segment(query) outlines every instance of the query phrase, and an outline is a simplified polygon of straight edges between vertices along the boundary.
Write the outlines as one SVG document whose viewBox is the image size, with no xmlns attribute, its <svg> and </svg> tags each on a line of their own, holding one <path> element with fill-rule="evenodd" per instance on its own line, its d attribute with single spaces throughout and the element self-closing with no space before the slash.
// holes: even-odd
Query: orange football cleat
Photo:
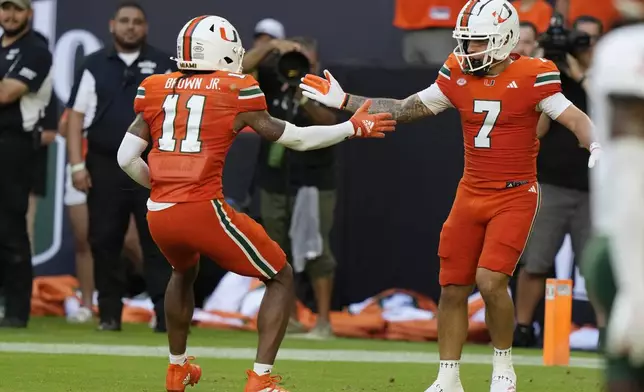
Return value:
<svg viewBox="0 0 644 392">
<path fill-rule="evenodd" d="M 253 370 L 247 370 L 248 380 L 244 392 L 262 392 L 266 391 L 275 392 L 288 392 L 287 390 L 277 384 L 282 380 L 281 376 L 273 376 L 269 373 L 262 375 L 257 375 Z"/>
<path fill-rule="evenodd" d="M 178 365 L 170 364 L 168 367 L 166 379 L 166 390 L 169 392 L 184 392 L 187 386 L 192 386 L 198 383 L 200 379 L 202 371 L 199 365 L 195 365 L 190 363 L 196 357 L 188 357 L 187 361 L 182 365 Z"/>
</svg>

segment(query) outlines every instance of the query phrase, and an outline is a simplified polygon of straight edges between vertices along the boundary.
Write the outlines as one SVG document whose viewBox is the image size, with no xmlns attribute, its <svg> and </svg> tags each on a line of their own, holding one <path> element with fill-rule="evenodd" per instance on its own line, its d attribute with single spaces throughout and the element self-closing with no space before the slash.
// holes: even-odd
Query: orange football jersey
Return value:
<svg viewBox="0 0 644 392">
<path fill-rule="evenodd" d="M 451 55 L 441 68 L 437 80 L 437 84 L 443 93 L 460 113 L 464 140 L 465 162 L 463 181 L 474 186 L 485 188 L 505 188 L 522 181 L 536 181 L 536 160 L 539 148 L 536 129 L 540 114 L 538 107 L 542 100 L 561 91 L 560 73 L 555 64 L 549 60 L 521 56 L 512 54 L 513 62 L 498 76 L 480 77 L 464 74 L 461 69 L 455 56 Z"/>
<path fill-rule="evenodd" d="M 203 201 L 223 198 L 222 174 L 226 155 L 236 135 L 233 129 L 233 121 L 239 112 L 263 110 L 267 108 L 264 95 L 253 76 L 218 71 L 210 74 L 201 74 L 183 78 L 180 72 L 151 76 L 144 80 L 138 90 L 134 105 L 135 113 L 141 113 L 150 128 L 150 134 L 153 144 L 148 159 L 152 188 L 150 197 L 152 201 L 169 203 Z"/>
</svg>

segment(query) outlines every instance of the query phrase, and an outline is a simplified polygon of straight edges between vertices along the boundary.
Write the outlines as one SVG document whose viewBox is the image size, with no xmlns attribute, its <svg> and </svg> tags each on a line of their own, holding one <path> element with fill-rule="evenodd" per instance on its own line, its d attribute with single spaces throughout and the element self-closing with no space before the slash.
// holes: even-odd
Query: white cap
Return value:
<svg viewBox="0 0 644 392">
<path fill-rule="evenodd" d="M 267 18 L 258 22 L 255 28 L 255 35 L 266 34 L 274 38 L 279 39 L 285 39 L 285 31 L 284 27 L 281 22 L 271 18 Z"/>
</svg>

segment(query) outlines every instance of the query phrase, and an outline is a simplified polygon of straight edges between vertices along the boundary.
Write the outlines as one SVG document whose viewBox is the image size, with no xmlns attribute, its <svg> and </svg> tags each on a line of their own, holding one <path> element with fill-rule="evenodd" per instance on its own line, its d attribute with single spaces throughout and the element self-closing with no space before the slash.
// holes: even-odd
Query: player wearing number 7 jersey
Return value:
<svg viewBox="0 0 644 392">
<path fill-rule="evenodd" d="M 439 71 L 436 82 L 426 89 L 403 100 L 374 98 L 371 110 L 390 112 L 399 123 L 437 114 L 449 108 L 455 108 L 460 112 L 465 146 L 465 167 L 451 212 L 442 229 L 439 247 L 441 296 L 439 306 L 439 337 L 440 367 L 437 381 L 426 391 L 463 392 L 459 376 L 459 364 L 463 344 L 467 334 L 467 299 L 475 283 L 486 303 L 488 329 L 494 346 L 493 369 L 490 388 L 491 392 L 515 392 L 517 385 L 511 358 L 511 347 L 514 324 L 513 304 L 507 290 L 508 283 L 526 243 L 539 205 L 539 186 L 536 182 L 536 161 L 539 144 L 536 129 L 541 112 L 568 127 L 578 138 L 580 143 L 591 151 L 589 166 L 593 166 L 599 155 L 599 145 L 593 142 L 591 134 L 592 125 L 588 117 L 568 101 L 561 93 L 559 71 L 551 61 L 509 54 L 519 41 L 519 19 L 513 6 L 505 0 L 469 0 L 460 12 L 453 35 L 459 44 Z M 307 74 L 300 86 L 306 96 L 332 107 L 354 111 L 367 99 L 345 93 L 330 73 L 325 72 L 326 79 Z"/>
<path fill-rule="evenodd" d="M 193 284 L 197 275 L 199 256 L 203 254 L 229 270 L 242 275 L 256 277 L 266 282 L 266 290 L 258 316 L 259 342 L 254 370 L 248 370 L 245 392 L 286 391 L 278 385 L 279 377 L 271 375 L 271 370 L 288 322 L 293 293 L 291 268 L 286 262 L 285 254 L 257 223 L 244 214 L 238 213 L 225 203 L 222 188 L 222 174 L 225 157 L 236 135 L 242 128 L 249 127 L 267 139 L 296 150 L 308 150 L 330 146 L 352 137 L 384 137 L 384 132 L 393 130 L 395 123 L 389 114 L 368 114 L 369 102 L 364 104 L 348 122 L 331 126 L 315 126 L 303 128 L 273 118 L 267 113 L 264 95 L 252 76 L 240 74 L 244 51 L 237 30 L 225 19 L 215 16 L 200 16 L 189 21 L 179 33 L 177 62 L 180 72 L 149 77 L 140 85 L 134 104 L 137 116 L 123 140 L 118 153 L 118 162 L 126 173 L 140 184 L 152 189 L 148 205 L 148 221 L 152 237 L 173 267 L 173 273 L 167 288 L 165 306 L 169 339 L 170 359 L 166 380 L 166 391 L 184 391 L 186 386 L 196 384 L 201 376 L 201 368 L 191 363 L 186 355 L 187 335 L 194 309 Z M 140 157 L 151 142 L 147 163 Z"/>
</svg>

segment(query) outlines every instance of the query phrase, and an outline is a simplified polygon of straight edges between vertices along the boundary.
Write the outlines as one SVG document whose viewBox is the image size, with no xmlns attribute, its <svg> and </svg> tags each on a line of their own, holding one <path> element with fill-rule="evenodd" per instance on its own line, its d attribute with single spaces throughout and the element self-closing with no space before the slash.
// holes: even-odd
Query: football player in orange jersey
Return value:
<svg viewBox="0 0 644 392">
<path fill-rule="evenodd" d="M 246 215 L 237 212 L 225 203 L 222 187 L 222 174 L 225 157 L 237 133 L 245 127 L 250 127 L 265 138 L 296 150 L 309 150 L 326 147 L 354 137 L 381 138 L 396 125 L 389 114 L 368 114 L 369 102 L 365 102 L 349 121 L 331 126 L 314 126 L 302 128 L 274 118 L 268 114 L 264 95 L 253 76 L 241 74 L 244 51 L 237 30 L 226 20 L 217 16 L 200 16 L 189 21 L 179 33 L 177 62 L 180 72 L 149 76 L 140 86 L 134 104 L 137 116 L 124 138 L 118 152 L 118 162 L 125 172 L 138 183 L 152 189 L 148 205 L 148 221 L 152 237 L 173 267 L 173 273 L 166 292 L 165 306 L 170 350 L 170 364 L 167 371 L 166 386 L 167 391 L 184 391 L 187 385 L 195 385 L 201 377 L 201 368 L 191 363 L 186 354 L 187 336 L 194 309 L 193 283 L 197 275 L 199 258 L 202 253 L 230 271 L 246 276 L 257 277 L 265 282 L 266 290 L 258 316 L 259 342 L 254 370 L 247 370 L 246 392 L 285 391 L 278 383 L 280 377 L 271 375 L 271 370 L 288 322 L 293 294 L 291 267 L 287 264 L 285 254 L 257 223 Z M 149 143 L 153 144 L 146 163 L 141 157 Z"/>
<path fill-rule="evenodd" d="M 460 111 L 465 147 L 465 168 L 451 212 L 442 229 L 439 246 L 441 295 L 438 316 L 440 363 L 438 377 L 427 392 L 462 392 L 459 370 L 462 347 L 467 335 L 467 298 L 476 284 L 486 304 L 486 321 L 494 348 L 490 392 L 515 392 L 517 387 L 511 356 L 514 322 L 514 307 L 508 291 L 508 283 L 526 243 L 538 209 L 540 193 L 536 178 L 536 159 L 539 146 L 536 130 L 541 111 L 570 129 L 591 153 L 589 166 L 593 167 L 601 152 L 599 144 L 593 141 L 591 121 L 561 93 L 559 71 L 552 61 L 510 54 L 519 39 L 519 19 L 513 6 L 505 0 L 469 0 L 460 12 L 453 35 L 459 44 L 441 68 L 435 83 L 426 89 L 403 100 L 378 98 L 373 100 L 372 110 L 376 112 L 390 112 L 398 122 L 406 122 L 437 114 L 449 108 L 455 108 Z M 306 96 L 332 107 L 355 111 L 368 99 L 346 93 L 330 73 L 325 72 L 326 79 L 307 74 L 300 86 Z"/>
</svg>

